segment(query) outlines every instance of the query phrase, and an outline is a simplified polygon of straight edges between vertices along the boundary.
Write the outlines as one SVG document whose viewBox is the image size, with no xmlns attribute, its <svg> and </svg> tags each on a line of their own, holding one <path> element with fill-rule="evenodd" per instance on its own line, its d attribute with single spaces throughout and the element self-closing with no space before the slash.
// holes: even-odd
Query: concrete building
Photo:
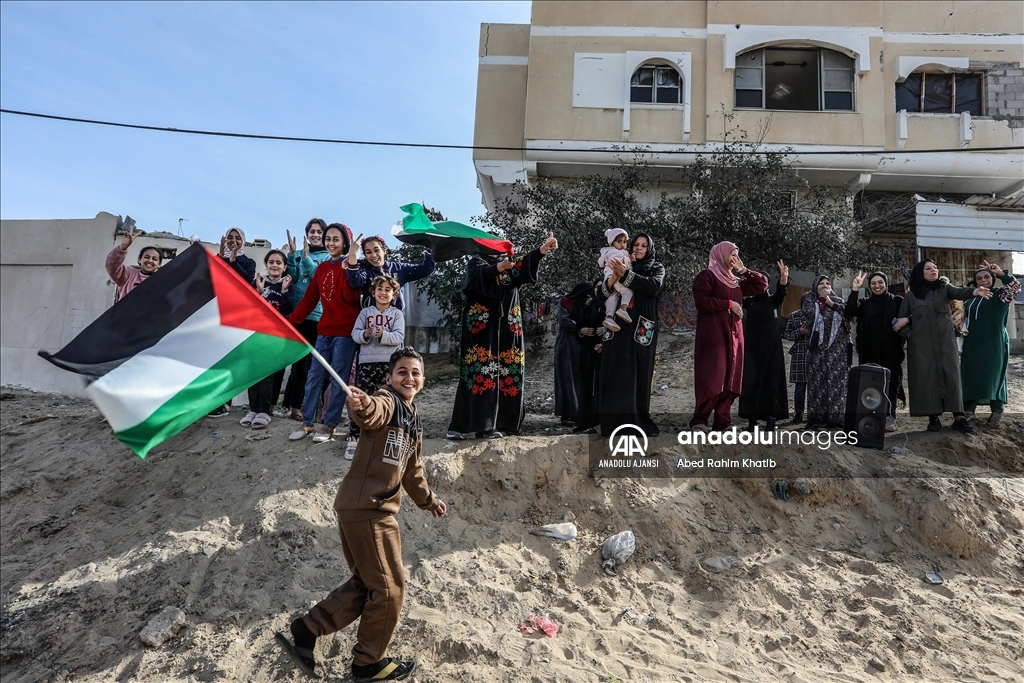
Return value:
<svg viewBox="0 0 1024 683">
<path fill-rule="evenodd" d="M 84 380 L 79 376 L 58 368 L 37 356 L 38 349 L 56 351 L 68 343 L 113 304 L 117 295 L 117 287 L 109 278 L 104 266 L 106 256 L 113 246 L 120 243 L 123 218 L 101 211 L 92 219 L 46 220 L 2 220 L 0 226 L 0 385 L 22 387 L 84 398 Z M 134 264 L 142 247 L 158 246 L 167 260 L 190 245 L 189 240 L 167 233 L 150 233 L 136 239 L 126 257 L 126 264 Z M 263 273 L 262 259 L 271 246 L 264 240 L 255 240 L 264 246 L 248 243 L 245 252 L 257 261 Z M 207 249 L 216 250 L 220 245 L 204 244 Z"/>
<path fill-rule="evenodd" d="M 696 154 L 719 149 L 730 130 L 755 133 L 767 125 L 764 149 L 789 148 L 802 180 L 863 194 L 900 193 L 915 216 L 913 194 L 969 199 L 973 195 L 1009 197 L 1024 189 L 1024 155 L 1018 147 L 1024 145 L 1024 3 L 863 0 L 852 2 L 534 2 L 530 25 L 484 24 L 481 29 L 475 140 L 474 162 L 483 203 L 490 211 L 497 200 L 510 194 L 514 183 L 595 173 L 632 157 L 629 147 L 645 146 L 651 165 L 669 170 L 691 164 Z M 981 206 L 976 202 L 951 221 L 930 220 L 928 229 L 900 236 L 918 235 L 919 255 L 937 259 L 956 280 L 961 274 L 949 249 L 968 249 L 1008 261 L 1010 251 L 1024 251 L 1024 213 L 1019 205 Z M 888 233 L 884 219 L 876 228 Z"/>
</svg>

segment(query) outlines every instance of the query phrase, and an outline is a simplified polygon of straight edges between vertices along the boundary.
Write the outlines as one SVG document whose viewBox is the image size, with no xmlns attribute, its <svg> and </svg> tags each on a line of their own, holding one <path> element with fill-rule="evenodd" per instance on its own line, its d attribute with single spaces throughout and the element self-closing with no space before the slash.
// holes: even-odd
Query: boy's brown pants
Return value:
<svg viewBox="0 0 1024 683">
<path fill-rule="evenodd" d="M 399 528 L 395 515 L 389 515 L 365 521 L 339 523 L 343 552 L 352 574 L 350 579 L 313 607 L 304 618 L 307 627 L 318 637 L 336 632 L 358 619 L 357 642 L 353 649 L 354 665 L 365 666 L 381 661 L 385 656 L 398 622 L 403 602 L 405 581 Z"/>
</svg>

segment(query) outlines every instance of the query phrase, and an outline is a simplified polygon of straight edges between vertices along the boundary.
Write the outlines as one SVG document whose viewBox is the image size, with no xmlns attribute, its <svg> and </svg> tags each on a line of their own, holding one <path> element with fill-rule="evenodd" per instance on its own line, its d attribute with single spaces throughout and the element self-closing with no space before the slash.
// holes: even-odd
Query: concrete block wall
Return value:
<svg viewBox="0 0 1024 683">
<path fill-rule="evenodd" d="M 1006 120 L 1011 128 L 1024 128 L 1024 63 L 975 61 L 971 60 L 970 69 L 986 70 L 986 74 L 984 87 L 985 107 L 985 116 L 998 120 Z"/>
</svg>

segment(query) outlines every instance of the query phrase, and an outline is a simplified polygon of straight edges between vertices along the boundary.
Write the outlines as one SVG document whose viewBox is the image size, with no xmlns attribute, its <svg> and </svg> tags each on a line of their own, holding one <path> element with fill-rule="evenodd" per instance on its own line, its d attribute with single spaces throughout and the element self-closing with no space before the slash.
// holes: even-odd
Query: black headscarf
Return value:
<svg viewBox="0 0 1024 683">
<path fill-rule="evenodd" d="M 910 290 L 918 300 L 923 300 L 927 297 L 927 292 L 936 290 L 943 285 L 939 278 L 932 282 L 927 281 L 924 276 L 924 272 L 925 264 L 929 263 L 936 264 L 930 259 L 926 259 L 917 263 L 912 270 L 909 286 Z"/>
<path fill-rule="evenodd" d="M 888 281 L 887 277 L 884 273 L 876 271 L 871 273 L 867 276 L 866 281 L 868 286 L 869 296 L 860 303 L 864 311 L 864 320 L 867 321 L 877 318 L 888 320 L 889 307 L 893 297 L 888 291 Z M 886 291 L 879 295 L 874 294 L 870 288 L 870 283 L 874 277 L 881 277 L 885 283 Z"/>
<path fill-rule="evenodd" d="M 656 252 L 653 240 L 649 234 L 641 232 L 634 236 L 629 243 L 629 251 L 631 254 L 636 241 L 641 237 L 647 238 L 648 245 L 647 252 L 643 258 L 632 263 L 631 267 L 638 275 L 649 276 L 655 264 Z"/>
<path fill-rule="evenodd" d="M 577 284 L 565 297 L 570 300 L 576 300 L 584 295 L 593 291 L 595 284 L 594 282 L 584 281 Z"/>
</svg>

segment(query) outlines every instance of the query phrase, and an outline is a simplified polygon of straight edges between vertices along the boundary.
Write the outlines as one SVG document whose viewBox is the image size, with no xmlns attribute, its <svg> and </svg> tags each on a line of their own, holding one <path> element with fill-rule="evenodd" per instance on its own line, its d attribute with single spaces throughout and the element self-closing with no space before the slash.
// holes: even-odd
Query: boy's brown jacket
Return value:
<svg viewBox="0 0 1024 683">
<path fill-rule="evenodd" d="M 404 401 L 388 387 L 384 387 L 370 397 L 370 405 L 352 414 L 362 433 L 350 469 L 341 483 L 334 504 L 339 522 L 353 522 L 376 518 L 398 512 L 401 502 L 401 488 L 405 489 L 420 509 L 430 510 L 437 506 L 438 499 L 430 490 L 424 475 L 421 457 L 422 435 L 415 406 Z"/>
</svg>

